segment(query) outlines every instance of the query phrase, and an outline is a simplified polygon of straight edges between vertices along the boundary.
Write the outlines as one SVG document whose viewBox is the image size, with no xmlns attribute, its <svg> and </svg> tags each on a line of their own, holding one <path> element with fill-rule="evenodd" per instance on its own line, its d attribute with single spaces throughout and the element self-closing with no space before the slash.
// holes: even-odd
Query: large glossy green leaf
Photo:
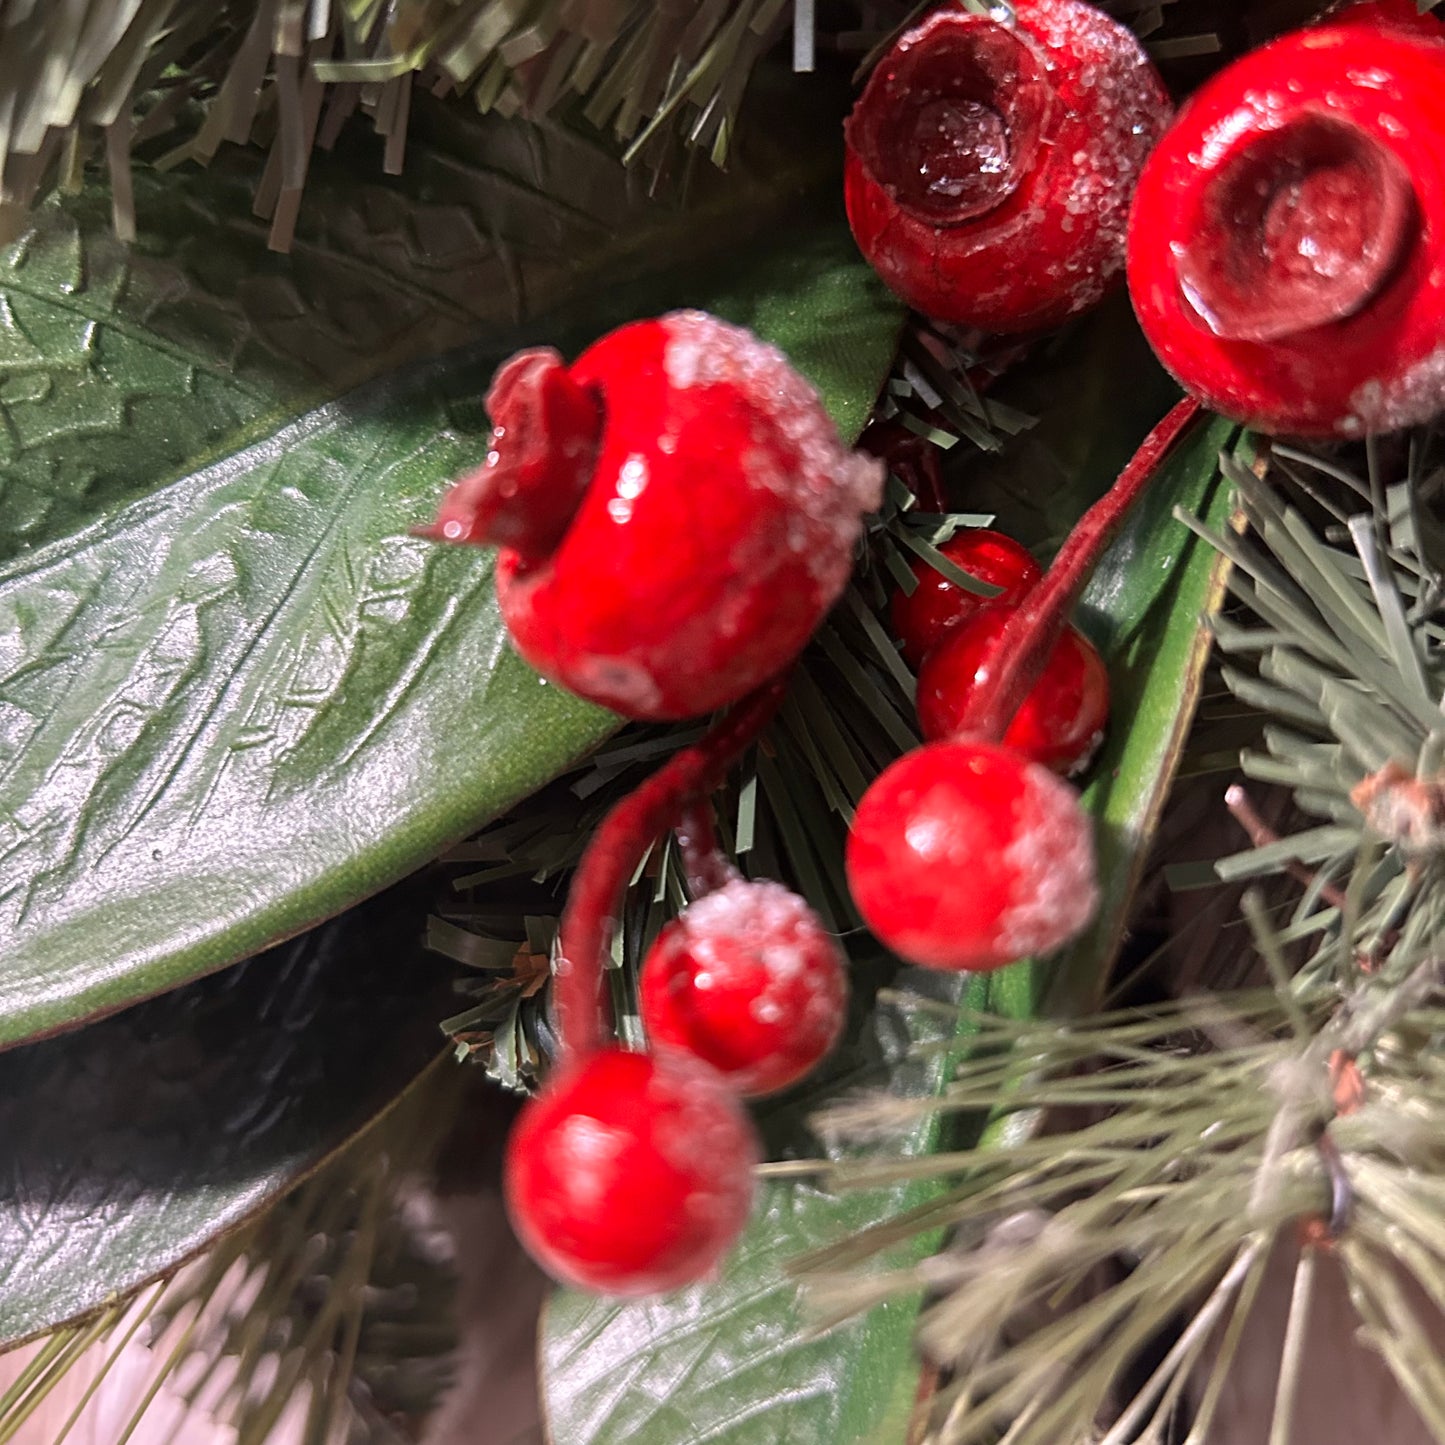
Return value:
<svg viewBox="0 0 1445 1445">
<path fill-rule="evenodd" d="M 125 246 L 112 235 L 109 195 L 101 184 L 39 211 L 30 230 L 0 254 L 0 555 L 67 534 L 322 402 L 412 360 L 444 352 L 579 297 L 589 303 L 599 282 L 704 260 L 754 239 L 796 209 L 797 195 L 831 167 L 831 127 L 811 119 L 796 143 L 778 144 L 776 117 L 753 130 L 729 177 L 703 173 L 686 207 L 646 195 L 645 179 L 575 132 L 435 106 L 421 96 L 411 125 L 405 177 L 378 179 L 374 153 L 314 156 L 300 228 L 289 256 L 267 250 L 268 225 L 250 214 L 262 167 L 255 153 L 227 149 L 208 171 L 137 172 L 138 241 Z"/>
<path fill-rule="evenodd" d="M 101 235 L 94 200 L 47 212 L 0 273 L 0 380 L 10 430 L 0 441 L 0 757 L 0 1046 L 69 1026 L 256 952 L 400 876 L 555 774 L 612 730 L 613 718 L 542 684 L 509 650 L 491 598 L 489 554 L 435 548 L 406 534 L 430 515 L 448 480 L 481 455 L 485 424 L 477 399 L 496 363 L 519 345 L 545 340 L 572 351 L 615 322 L 675 305 L 702 305 L 748 323 L 793 355 L 845 427 L 856 432 L 888 365 L 899 313 L 853 252 L 844 227 L 798 193 L 801 165 L 772 152 L 773 171 L 744 165 L 681 213 L 648 200 L 613 166 L 564 136 L 511 127 L 475 139 L 484 162 L 421 147 L 401 189 L 317 184 L 296 258 L 268 257 L 231 181 L 155 180 L 139 197 L 145 235 L 131 255 Z M 519 291 L 575 299 L 549 319 L 505 325 Z M 379 369 L 386 376 L 278 426 L 306 399 Z M 430 361 L 409 359 L 467 334 L 482 339 Z M 645 255 L 664 268 L 637 277 Z M 565 207 L 547 197 L 572 184 Z"/>
<path fill-rule="evenodd" d="M 912 1181 L 884 1191 L 828 1197 L 807 1183 L 772 1181 L 762 1189 L 758 1213 L 721 1279 L 658 1301 L 621 1307 L 565 1291 L 550 1301 L 543 1331 L 542 1377 L 552 1441 L 569 1445 L 702 1445 L 903 1445 L 921 1380 L 911 1346 L 914 1308 L 896 1300 L 819 1338 L 809 1338 L 796 1289 L 782 1267 L 788 1258 L 927 1202 L 934 1186 Z M 1094 576 L 1080 618 L 1105 651 L 1117 693 L 1113 727 L 1084 800 L 1098 821 L 1106 900 L 1097 926 L 1063 963 L 1063 975 L 1084 993 L 1102 978 L 1121 935 L 1140 860 L 1173 770 L 1197 692 L 1204 656 L 1202 615 L 1214 597 L 1216 559 L 1169 516 L 1172 506 L 1218 511 L 1217 450 L 1227 430 L 1203 427 L 1168 468 Z M 1019 382 L 1011 397 L 1043 414 L 1040 426 L 1000 462 L 978 469 L 977 506 L 998 511 L 1003 527 L 1036 542 L 1053 540 L 1114 475 L 1145 430 L 1167 407 L 1171 393 L 1126 317 L 1106 312 Z M 1037 1008 L 1045 980 L 1023 964 L 967 985 L 968 1003 L 1024 1014 Z M 947 1063 L 940 1056 L 894 1082 L 914 1091 L 940 1088 Z M 885 1051 L 901 1030 L 897 1018 L 877 1018 L 863 1052 Z M 906 1147 L 921 1154 L 939 1146 L 938 1125 L 918 1128 Z M 947 981 L 913 971 L 903 983 L 936 996 Z M 1118 402 L 1120 374 L 1136 378 L 1129 399 Z"/>
<path fill-rule="evenodd" d="M 437 1019 L 447 1010 L 453 969 L 419 947 L 428 891 L 406 883 L 253 960 L 63 1037 L 30 1044 L 0 1056 L 0 1346 L 84 1314 L 164 1273 L 261 1208 L 337 1149 L 410 1084 L 438 1053 Z"/>
</svg>

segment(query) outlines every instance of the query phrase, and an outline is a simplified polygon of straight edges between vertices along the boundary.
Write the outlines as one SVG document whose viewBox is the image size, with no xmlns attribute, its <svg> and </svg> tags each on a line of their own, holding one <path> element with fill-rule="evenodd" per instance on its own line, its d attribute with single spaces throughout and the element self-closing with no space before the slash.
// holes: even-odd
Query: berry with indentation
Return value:
<svg viewBox="0 0 1445 1445">
<path fill-rule="evenodd" d="M 1410 25 L 1390 6 L 1364 6 L 1333 23 L 1297 32 L 1246 56 L 1215 76 L 1185 106 L 1141 175 L 1130 226 L 1128 284 L 1143 330 L 1166 367 L 1206 405 L 1268 433 L 1353 437 L 1425 421 L 1445 405 L 1445 55 L 1436 22 Z"/>
<path fill-rule="evenodd" d="M 685 1050 L 713 1066 L 741 1093 L 756 1097 L 783 1089 L 808 1074 L 836 1043 L 845 1019 L 848 989 L 842 951 L 811 908 L 794 893 L 774 881 L 735 879 L 692 903 L 662 931 L 646 958 L 640 974 L 640 1009 L 651 1045 Z"/>
<path fill-rule="evenodd" d="M 947 630 L 977 613 L 991 598 L 968 591 L 952 581 L 921 557 L 910 564 L 917 584 L 911 594 L 899 586 L 890 601 L 890 622 L 894 636 L 900 641 L 903 656 L 915 670 Z M 1043 572 L 1025 547 L 1006 535 L 983 527 L 960 531 L 939 546 L 941 554 L 973 578 L 1002 590 L 1002 595 L 1021 593 L 1038 580 Z"/>
<path fill-rule="evenodd" d="M 1123 277 L 1125 228 L 1132 189 L 1144 160 L 1168 121 L 1170 103 L 1157 73 L 1132 32 L 1083 0 L 1016 0 L 1013 24 L 954 6 L 940 8 L 903 36 L 877 64 L 846 125 L 845 197 L 850 223 L 861 250 L 886 283 L 909 304 L 935 318 L 995 332 L 1021 332 L 1055 325 L 1098 302 Z"/>
<path fill-rule="evenodd" d="M 1037 680 L 1005 729 L 1002 741 L 1026 757 L 1066 776 L 1085 769 L 1102 741 L 1109 714 L 1108 672 L 1097 649 L 1072 625 L 1060 634 Z M 918 679 L 917 708 L 921 730 L 926 740 L 942 740 L 958 733 L 977 691 L 989 685 L 992 647 L 1016 606 L 1009 601 L 989 603 L 941 639 L 924 660 Z"/>
<path fill-rule="evenodd" d="M 509 1138 L 503 1184 L 510 1216 L 521 1242 L 546 1270 L 565 1284 L 613 1296 L 637 1296 L 672 1290 L 710 1275 L 742 1230 L 749 1214 L 759 1147 L 754 1129 L 734 1094 L 711 1068 L 682 1054 L 656 1056 L 608 1046 L 565 1065 L 524 1109 Z"/>
<path fill-rule="evenodd" d="M 1097 905 L 1092 829 L 1073 789 L 1053 773 L 1006 747 L 988 742 L 956 741 L 927 744 L 903 756 L 876 779 L 859 803 L 848 840 L 846 866 L 851 893 L 869 927 L 890 949 L 911 962 L 936 969 L 989 971 L 1026 956 L 1051 952 L 1078 935 L 1091 919 Z"/>
<path fill-rule="evenodd" d="M 802 648 L 847 582 L 863 514 L 878 506 L 882 464 L 845 448 L 817 395 L 779 352 L 740 328 L 691 310 L 625 326 L 600 340 L 568 366 L 553 352 L 524 353 L 502 369 L 487 400 L 495 431 L 486 466 L 455 485 L 428 534 L 445 540 L 503 543 L 496 576 L 501 611 L 516 647 L 540 672 L 586 698 L 634 718 L 667 719 L 699 715 L 734 701 L 783 669 Z"/>
</svg>

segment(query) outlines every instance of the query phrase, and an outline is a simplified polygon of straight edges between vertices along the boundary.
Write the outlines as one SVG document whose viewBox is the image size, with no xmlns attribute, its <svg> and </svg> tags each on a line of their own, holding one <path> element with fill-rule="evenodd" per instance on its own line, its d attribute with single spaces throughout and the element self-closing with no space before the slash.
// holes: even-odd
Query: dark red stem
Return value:
<svg viewBox="0 0 1445 1445">
<path fill-rule="evenodd" d="M 1097 560 L 1115 536 L 1131 506 L 1152 479 L 1164 455 L 1199 413 L 1202 405 L 1191 397 L 1176 404 L 1148 435 L 1107 493 L 1082 516 L 1042 580 L 1021 599 L 977 670 L 988 675 L 988 684 L 976 690 L 957 731 L 997 742 L 1038 680 L 1067 622 L 1077 597 Z"/>
<path fill-rule="evenodd" d="M 695 744 L 681 750 L 608 813 L 589 842 L 572 882 L 561 922 L 555 992 L 560 1038 L 565 1055 L 578 1059 L 604 1045 L 608 1022 L 602 987 L 604 958 L 616 923 L 622 893 L 652 842 L 678 823 L 687 804 L 713 790 L 734 761 L 770 721 L 781 702 L 787 679 L 781 675 L 745 697 Z"/>
<path fill-rule="evenodd" d="M 738 877 L 738 872 L 726 858 L 718 846 L 712 808 L 707 798 L 700 795 L 688 801 L 682 808 L 675 832 L 682 856 L 689 895 L 693 900 L 724 886 Z"/>
</svg>

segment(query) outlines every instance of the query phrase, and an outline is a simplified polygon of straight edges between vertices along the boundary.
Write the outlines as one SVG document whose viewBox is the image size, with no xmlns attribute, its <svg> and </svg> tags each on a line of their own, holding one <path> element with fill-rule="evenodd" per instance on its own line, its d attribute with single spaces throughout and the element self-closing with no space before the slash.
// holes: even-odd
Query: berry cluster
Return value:
<svg viewBox="0 0 1445 1445">
<path fill-rule="evenodd" d="M 983 607 L 964 602 L 965 617 L 945 629 L 923 660 L 921 685 L 935 657 L 948 658 L 956 648 L 970 660 L 960 669 L 961 690 L 950 706 L 946 739 L 927 743 L 894 763 L 875 780 L 858 805 L 849 837 L 846 864 L 852 898 L 874 933 L 905 959 L 933 968 L 984 971 L 1061 947 L 1088 926 L 1097 902 L 1091 829 L 1073 790 L 1046 763 L 1077 766 L 1080 731 L 1087 753 L 1108 709 L 1106 683 L 1099 682 L 1099 711 L 1081 729 L 1076 710 L 1056 721 L 1043 715 L 1048 696 L 1068 681 L 1068 613 L 1094 563 L 1174 441 L 1194 421 L 1198 404 L 1184 400 L 1155 428 L 1107 494 L 1080 520 L 1044 578 Z M 1074 753 L 1060 747 L 1068 735 L 1075 739 Z"/>
<path fill-rule="evenodd" d="M 944 558 L 978 581 L 1000 590 L 992 599 L 965 590 L 923 559 L 912 564 L 913 590 L 897 589 L 891 599 L 890 618 L 904 658 L 918 670 L 917 710 L 922 735 L 932 742 L 963 732 L 975 695 L 989 684 L 989 662 L 1001 633 L 1023 597 L 1043 575 L 1033 557 L 1015 540 L 988 528 L 960 532 L 939 548 Z M 1108 676 L 1100 654 L 1082 633 L 1069 625 L 1056 642 L 1036 682 L 1006 727 L 1002 741 L 1033 761 L 1069 776 L 1085 769 L 1101 741 L 1108 714 Z"/>
<path fill-rule="evenodd" d="M 1445 212 L 1445 38 L 1405 0 L 1371 0 L 1227 67 L 1171 120 L 1164 86 L 1130 32 L 1080 0 L 1020 0 L 991 17 L 948 5 L 905 34 L 874 70 L 847 124 L 846 207 L 861 248 L 898 294 L 940 321 L 1016 334 L 1055 324 L 1091 305 L 1125 276 L 1148 338 L 1188 392 L 1070 535 L 1046 573 L 1011 539 L 984 529 L 955 535 L 943 555 L 982 584 L 978 596 L 922 563 L 890 611 L 905 659 L 918 669 L 922 745 L 883 771 L 858 804 L 845 860 L 854 901 L 873 931 L 903 958 L 933 968 L 983 970 L 1063 946 L 1091 922 L 1097 895 L 1091 827 L 1067 778 L 1087 765 L 1106 725 L 1108 681 L 1100 656 L 1067 619 L 1085 578 L 1166 451 L 1206 404 L 1267 430 L 1355 435 L 1425 418 L 1445 403 L 1445 268 L 1435 263 Z M 736 704 L 700 743 L 683 749 L 605 818 L 576 873 L 561 924 L 556 969 L 561 1065 L 521 1118 L 509 1151 L 506 1186 L 512 1215 L 527 1246 L 559 1279 L 624 1296 L 672 1288 L 709 1272 L 745 1223 L 759 1144 L 740 1100 L 796 1083 L 838 1039 L 848 994 L 841 951 L 805 902 L 776 883 L 741 879 L 717 850 L 707 795 L 776 710 L 784 672 L 846 584 L 863 516 L 879 502 L 882 465 L 842 446 L 818 399 L 779 353 L 713 316 L 684 312 L 620 328 L 567 365 L 554 351 L 525 351 L 499 370 L 487 400 L 495 430 L 485 465 L 452 488 L 428 536 L 498 546 L 498 602 L 518 650 L 548 677 L 631 718 L 677 719 Z M 655 942 L 639 977 L 648 1051 L 617 1047 L 602 994 L 602 964 L 622 891 L 654 841 L 674 830 L 694 900 Z M 874 450 L 909 450 L 900 471 L 941 510 L 944 490 L 935 457 L 880 422 L 869 429 Z"/>
<path fill-rule="evenodd" d="M 781 1090 L 806 1075 L 831 1048 L 843 1028 L 848 992 L 842 949 L 803 900 L 777 883 L 740 878 L 718 851 L 706 796 L 775 712 L 787 667 L 846 583 L 864 512 L 878 505 L 882 465 L 843 447 L 818 398 L 781 355 L 746 332 L 699 312 L 684 312 L 620 328 L 568 365 L 553 351 L 525 351 L 500 368 L 487 399 L 494 431 L 485 465 L 453 486 L 427 535 L 454 542 L 499 544 L 498 601 L 516 647 L 541 671 L 585 697 L 637 718 L 678 718 L 738 703 L 700 743 L 683 750 L 603 819 L 574 877 L 559 935 L 555 993 L 563 1063 L 519 1121 L 508 1150 L 506 1192 L 512 1217 L 527 1248 L 560 1280 L 607 1293 L 630 1296 L 674 1288 L 711 1270 L 746 1221 L 759 1145 L 740 1099 Z M 602 964 L 622 891 L 654 841 L 676 830 L 693 901 L 659 938 L 642 966 L 639 992 L 649 1051 L 624 1050 L 611 1041 L 602 992 Z"/>
<path fill-rule="evenodd" d="M 718 852 L 705 799 L 728 765 L 771 719 L 783 692 L 777 681 L 755 692 L 696 744 L 681 751 L 608 814 L 590 842 L 572 885 L 560 929 L 556 998 L 565 1064 L 524 1112 L 509 1144 L 505 1184 L 510 1213 L 528 1250 L 560 1280 L 612 1295 L 644 1295 L 674 1288 L 708 1273 L 735 1239 L 747 1217 L 759 1144 L 740 1100 L 784 1088 L 809 1072 L 834 1045 L 843 1027 L 848 991 L 841 949 L 805 902 L 775 882 L 744 880 Z M 659 937 L 641 969 L 642 1014 L 651 1049 L 643 1054 L 609 1043 L 601 994 L 602 964 L 620 895 L 653 841 L 670 826 L 677 831 L 694 900 Z"/>
</svg>

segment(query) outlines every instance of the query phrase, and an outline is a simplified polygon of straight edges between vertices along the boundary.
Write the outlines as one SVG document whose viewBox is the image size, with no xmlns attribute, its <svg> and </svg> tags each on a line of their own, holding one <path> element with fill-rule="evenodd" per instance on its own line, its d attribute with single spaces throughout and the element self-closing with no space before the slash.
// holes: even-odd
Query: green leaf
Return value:
<svg viewBox="0 0 1445 1445">
<path fill-rule="evenodd" d="M 1109 663 L 1112 693 L 1110 734 L 1082 797 L 1096 823 L 1096 845 L 1101 893 L 1100 911 L 1092 927 L 1053 963 L 1049 983 L 1048 1012 L 1074 1015 L 1097 1007 L 1127 924 L 1131 902 L 1192 722 L 1211 642 L 1202 620 L 1221 604 L 1226 564 L 1169 515 L 1175 506 L 1223 528 L 1235 503 L 1219 472 L 1219 457 L 1239 431 L 1232 422 L 1213 417 L 1195 426 L 1138 505 L 1126 529 L 1096 570 L 1080 604 L 1080 624 L 1101 648 Z"/>
<path fill-rule="evenodd" d="M 903 1445 L 922 1380 L 911 1340 L 917 1300 L 894 1300 L 812 1339 L 785 1261 L 928 1204 L 938 1187 L 925 1180 L 905 1179 L 889 1188 L 829 1197 L 807 1182 L 768 1181 L 748 1233 L 720 1279 L 658 1301 L 622 1306 L 564 1291 L 551 1298 L 543 1325 L 542 1379 L 552 1440 L 559 1445 L 672 1445 L 679 1440 L 729 1445 Z M 1095 574 L 1079 617 L 1108 659 L 1116 697 L 1111 735 L 1084 796 L 1098 829 L 1105 904 L 1094 930 L 1062 960 L 1058 973 L 1082 998 L 1099 989 L 1121 938 L 1141 854 L 1150 836 L 1194 706 L 1205 657 L 1203 614 L 1217 600 L 1217 559 L 1170 516 L 1173 505 L 1224 515 L 1216 458 L 1231 429 L 1218 423 L 1197 429 L 1172 460 Z M 1174 395 L 1124 312 L 1116 307 L 1093 319 L 1003 394 L 1043 418 L 1034 431 L 1009 443 L 1002 460 L 983 462 L 966 504 L 998 513 L 1000 527 L 1035 542 L 1054 540 L 1107 485 Z M 1036 1011 L 1047 979 L 1035 965 L 1022 964 L 987 978 L 959 979 L 909 972 L 903 982 L 916 991 L 1026 1017 Z M 902 1023 L 884 1015 L 834 1089 L 858 1082 L 858 1064 L 899 1039 Z M 914 1094 L 938 1091 L 950 1066 L 942 1052 L 892 1083 Z M 957 1144 L 931 1119 L 902 1141 L 910 1157 Z M 938 1233 L 921 1225 L 885 1258 L 900 1264 L 936 1248 Z M 1136 378 L 1127 398 L 1119 399 L 1118 376 Z"/>
<path fill-rule="evenodd" d="M 64 1037 L 34 1043 L 0 1056 L 0 1346 L 74 1319 L 164 1274 L 267 1205 L 347 1142 L 439 1056 L 438 1021 L 448 1007 L 453 969 L 419 945 L 428 891 L 406 883 L 253 960 Z"/>
<path fill-rule="evenodd" d="M 236 211 L 237 184 L 172 173 L 140 194 L 141 222 L 156 224 L 131 254 L 99 234 L 95 198 L 46 213 L 0 275 L 0 375 L 12 427 L 0 445 L 0 721 L 0 1047 L 69 1026 L 245 957 L 401 876 L 556 774 L 613 730 L 616 720 L 545 685 L 508 649 L 491 594 L 490 553 L 436 548 L 406 535 L 485 446 L 479 396 L 494 366 L 517 346 L 545 341 L 572 352 L 618 321 L 679 305 L 702 305 L 753 325 L 814 379 L 841 425 L 856 433 L 887 367 L 901 313 L 857 256 L 844 227 L 797 193 L 804 165 L 773 154 L 774 173 L 740 164 L 737 180 L 711 182 L 686 212 L 646 199 L 608 159 L 561 134 L 481 125 L 472 161 L 421 146 L 400 187 L 316 185 L 294 257 L 267 256 L 263 228 Z M 507 323 L 514 301 L 573 296 L 553 320 Z M 377 370 L 388 373 L 335 402 L 295 415 L 317 396 Z M 464 335 L 470 347 L 421 362 L 415 356 Z M 565 206 L 545 192 L 575 186 Z"/>
</svg>

